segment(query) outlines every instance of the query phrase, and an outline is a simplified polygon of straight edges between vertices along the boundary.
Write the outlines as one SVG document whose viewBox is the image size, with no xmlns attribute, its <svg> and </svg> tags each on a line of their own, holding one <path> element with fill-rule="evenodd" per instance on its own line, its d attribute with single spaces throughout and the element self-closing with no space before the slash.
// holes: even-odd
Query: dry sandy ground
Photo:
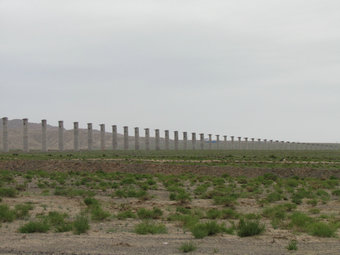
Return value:
<svg viewBox="0 0 340 255">
<path fill-rule="evenodd" d="M 93 232 L 84 235 L 76 236 L 70 233 L 58 234 L 51 233 L 47 234 L 32 234 L 4 233 L 2 232 L 0 238 L 0 254 L 156 254 L 181 254 L 179 248 L 183 242 L 192 240 L 191 233 L 178 233 L 158 235 L 150 235 L 142 236 L 127 232 L 121 233 L 107 233 L 105 234 Z M 267 255 L 277 254 L 340 254 L 340 244 L 339 239 L 319 239 L 306 236 L 299 236 L 299 251 L 290 252 L 286 248 L 288 241 L 286 238 L 273 238 L 267 235 L 258 236 L 258 237 L 241 238 L 229 235 L 220 235 L 222 236 L 209 237 L 199 240 L 192 241 L 198 246 L 196 251 L 190 254 L 269 254 Z"/>
<path fill-rule="evenodd" d="M 0 229 L 0 254 L 156 254 L 183 254 L 178 248 L 185 242 L 191 241 L 197 245 L 197 250 L 189 254 L 258 254 L 262 255 L 285 254 L 340 254 L 340 238 L 319 238 L 304 234 L 296 234 L 286 230 L 275 230 L 271 228 L 267 228 L 264 234 L 253 237 L 241 238 L 235 235 L 222 234 L 202 239 L 194 239 L 190 232 L 185 232 L 173 222 L 165 222 L 168 230 L 168 234 L 154 235 L 138 235 L 133 232 L 133 227 L 140 221 L 135 219 L 121 220 L 113 219 L 109 221 L 98 223 L 91 223 L 91 229 L 87 234 L 75 235 L 70 232 L 65 233 L 29 234 L 21 234 L 16 231 L 25 221 L 16 221 L 12 223 L 3 223 Z M 117 162 L 109 162 L 99 161 L 95 162 L 83 161 L 79 162 L 63 161 L 43 162 L 35 161 L 23 162 L 0 162 L 0 169 L 27 170 L 32 169 L 42 169 L 50 171 L 64 169 L 83 170 L 98 170 L 105 169 L 111 171 L 124 171 L 129 168 L 129 172 L 150 173 L 165 172 L 169 173 L 169 165 L 148 163 L 142 164 L 124 164 Z M 36 204 L 32 215 L 42 213 L 45 209 L 53 211 L 66 212 L 72 216 L 79 213 L 82 208 L 81 204 L 82 198 L 72 198 L 34 195 L 14 198 L 5 198 L 3 202 L 10 205 L 29 201 Z M 227 172 L 233 175 L 255 176 L 263 174 L 266 170 L 244 170 L 222 167 L 171 165 L 172 173 L 191 172 L 195 173 L 219 175 Z M 165 212 L 168 205 L 173 202 L 163 200 L 169 195 L 160 193 L 151 201 L 146 201 L 139 205 L 137 200 L 122 201 L 116 200 L 111 204 L 107 203 L 105 209 L 115 214 L 120 203 L 130 202 L 133 208 L 144 207 L 151 208 L 155 204 Z M 299 171 L 283 169 L 275 173 L 283 176 L 292 174 L 322 177 L 332 175 L 340 175 L 340 171 L 328 171 L 300 169 Z M 237 211 L 245 213 L 260 211 L 255 201 L 240 199 Z M 325 205 L 320 205 L 320 212 L 339 213 L 340 209 L 339 201 L 333 201 Z M 298 251 L 288 251 L 286 247 L 291 239 L 298 239 Z M 205 205 L 203 200 L 192 200 L 191 206 L 210 207 L 213 205 Z"/>
<path fill-rule="evenodd" d="M 197 250 L 189 254 L 269 254 L 340 254 L 340 238 L 319 238 L 304 234 L 297 234 L 287 230 L 274 229 L 268 226 L 264 234 L 253 237 L 241 238 L 235 235 L 222 234 L 202 239 L 195 239 L 190 232 L 186 232 L 174 222 L 165 222 L 168 232 L 167 234 L 151 235 L 138 235 L 133 232 L 134 226 L 141 221 L 137 219 L 122 220 L 112 219 L 104 222 L 91 223 L 91 229 L 87 234 L 75 235 L 71 232 L 63 233 L 56 233 L 50 232 L 46 234 L 37 233 L 31 234 L 22 234 L 17 232 L 18 228 L 27 221 L 19 220 L 9 223 L 3 223 L 0 229 L 0 254 L 156 254 L 183 254 L 178 248 L 185 242 L 192 242 L 197 245 Z M 3 202 L 9 205 L 31 201 L 35 206 L 31 214 L 35 215 L 52 211 L 65 212 L 72 216 L 78 214 L 83 207 L 81 198 L 68 198 L 56 196 L 42 196 L 35 195 L 12 198 L 5 198 Z M 175 202 L 162 200 L 162 194 L 158 194 L 158 199 L 141 203 L 136 199 L 115 199 L 115 203 L 107 203 L 105 209 L 115 213 L 121 202 L 135 208 L 145 207 L 149 208 L 156 205 L 166 213 L 166 208 Z M 238 212 L 256 212 L 260 209 L 252 199 L 240 199 L 237 208 Z M 319 208 L 324 212 L 339 211 L 339 205 L 338 201 L 332 201 L 323 208 Z M 209 209 L 212 205 L 203 200 L 197 199 L 192 201 L 191 206 Z M 286 249 L 289 241 L 294 239 L 298 240 L 298 251 L 291 252 Z M 106 197 L 99 197 L 103 202 Z"/>
</svg>

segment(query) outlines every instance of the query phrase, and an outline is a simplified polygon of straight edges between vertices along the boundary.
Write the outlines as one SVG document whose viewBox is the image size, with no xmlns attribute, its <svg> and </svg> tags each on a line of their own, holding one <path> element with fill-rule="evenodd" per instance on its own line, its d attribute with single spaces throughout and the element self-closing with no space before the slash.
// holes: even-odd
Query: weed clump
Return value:
<svg viewBox="0 0 340 255">
<path fill-rule="evenodd" d="M 291 240 L 286 248 L 289 250 L 298 250 L 297 244 L 298 244 L 297 240 Z"/>
<path fill-rule="evenodd" d="M 335 233 L 337 229 L 337 228 L 328 224 L 321 222 L 315 222 L 317 223 L 313 223 L 308 226 L 309 233 L 314 236 L 323 237 L 335 237 Z"/>
<path fill-rule="evenodd" d="M 222 225 L 217 224 L 217 222 L 215 221 L 210 221 L 210 222 L 195 224 L 191 229 L 191 231 L 195 238 L 199 239 L 203 238 L 207 236 L 211 236 L 224 232 L 228 232 L 228 230 Z"/>
<path fill-rule="evenodd" d="M 265 227 L 264 225 L 259 223 L 259 221 L 241 219 L 238 226 L 238 232 L 237 232 L 240 237 L 244 237 L 258 235 L 262 233 L 265 229 Z"/>
<path fill-rule="evenodd" d="M 0 223 L 3 222 L 12 222 L 15 218 L 15 211 L 10 209 L 8 205 L 0 205 Z"/>
<path fill-rule="evenodd" d="M 68 215 L 64 213 L 64 214 L 54 211 L 51 211 L 46 217 L 46 219 L 51 226 L 55 229 L 55 232 L 67 232 L 72 230 L 72 224 L 70 221 L 66 221 L 66 219 L 68 216 Z"/>
<path fill-rule="evenodd" d="M 43 221 L 31 221 L 26 224 L 20 227 L 19 230 L 20 233 L 46 233 L 50 228 L 49 224 L 47 222 Z"/>
<path fill-rule="evenodd" d="M 197 247 L 194 243 L 190 242 L 185 242 L 187 243 L 183 243 L 180 247 L 179 250 L 183 252 L 184 253 L 186 253 L 194 251 L 198 248 Z"/>
<path fill-rule="evenodd" d="M 116 215 L 117 219 L 122 220 L 129 218 L 136 218 L 136 216 L 131 210 L 127 210 L 122 212 L 121 212 Z"/>
<path fill-rule="evenodd" d="M 163 224 L 157 224 L 147 221 L 145 221 L 135 226 L 135 232 L 138 234 L 144 235 L 147 234 L 162 234 L 167 233 L 167 230 L 165 225 Z"/>
<path fill-rule="evenodd" d="M 25 203 L 27 204 L 19 204 L 15 205 L 15 217 L 18 219 L 23 219 L 28 216 L 29 212 L 29 211 L 33 209 L 33 205 L 29 203 Z"/>
<path fill-rule="evenodd" d="M 163 214 L 162 210 L 158 208 L 154 207 L 153 210 L 149 210 L 144 208 L 140 208 L 137 212 L 138 217 L 141 219 L 159 219 Z"/>
<path fill-rule="evenodd" d="M 13 188 L 0 187 L 0 197 L 16 197 L 17 193 L 17 191 Z"/>
<path fill-rule="evenodd" d="M 91 219 L 95 221 L 101 221 L 107 219 L 110 215 L 110 213 L 106 211 L 105 211 L 99 206 L 95 206 L 93 207 L 92 207 L 90 211 L 91 211 Z"/>
<path fill-rule="evenodd" d="M 78 215 L 73 223 L 74 234 L 78 234 L 86 233 L 90 228 L 89 224 L 89 220 L 88 220 L 87 216 L 81 214 L 79 215 Z"/>
</svg>

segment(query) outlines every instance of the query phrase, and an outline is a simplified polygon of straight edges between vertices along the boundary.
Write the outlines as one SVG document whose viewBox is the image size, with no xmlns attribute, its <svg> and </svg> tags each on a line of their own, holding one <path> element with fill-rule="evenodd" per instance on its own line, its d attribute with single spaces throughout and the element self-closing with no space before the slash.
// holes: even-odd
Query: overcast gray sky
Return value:
<svg viewBox="0 0 340 255">
<path fill-rule="evenodd" d="M 34 123 L 46 118 L 50 124 L 56 125 L 58 120 L 64 120 L 66 127 L 71 128 L 73 121 L 79 121 L 82 128 L 89 122 L 119 125 L 120 131 L 123 125 L 208 133 L 296 141 L 308 141 L 331 142 L 340 141 L 340 0 L 240 0 L 236 1 L 212 0 L 91 0 L 0 0 L 0 117 L 6 116 L 11 119 L 27 117 Z"/>
</svg>

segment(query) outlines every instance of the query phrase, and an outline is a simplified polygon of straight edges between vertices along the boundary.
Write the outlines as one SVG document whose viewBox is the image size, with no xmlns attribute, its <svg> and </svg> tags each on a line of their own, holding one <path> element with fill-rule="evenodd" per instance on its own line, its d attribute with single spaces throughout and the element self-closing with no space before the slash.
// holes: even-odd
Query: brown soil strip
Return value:
<svg viewBox="0 0 340 255">
<path fill-rule="evenodd" d="M 0 161 L 0 170 L 10 170 L 23 171 L 34 170 L 57 171 L 98 171 L 119 172 L 140 173 L 157 174 L 155 173 L 166 174 L 187 174 L 208 175 L 219 176 L 224 174 L 228 174 L 231 176 L 237 176 L 256 177 L 268 173 L 272 173 L 282 177 L 289 177 L 294 176 L 305 177 L 328 178 L 332 176 L 340 177 L 340 169 L 313 169 L 308 167 L 290 168 L 283 168 L 269 169 L 264 166 L 259 168 L 255 168 L 228 166 L 216 166 L 198 165 L 176 164 L 149 162 L 144 162 L 138 163 L 134 161 L 125 160 L 120 161 L 112 160 L 43 160 L 9 160 L 7 161 Z"/>
</svg>

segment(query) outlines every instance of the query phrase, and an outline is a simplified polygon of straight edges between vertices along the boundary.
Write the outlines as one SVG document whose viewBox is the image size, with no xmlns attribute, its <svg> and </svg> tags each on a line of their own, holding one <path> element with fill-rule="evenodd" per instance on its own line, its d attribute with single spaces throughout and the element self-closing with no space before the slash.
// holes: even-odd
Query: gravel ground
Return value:
<svg viewBox="0 0 340 255">
<path fill-rule="evenodd" d="M 141 236 L 131 233 L 90 234 L 77 236 L 70 234 L 27 234 L 9 233 L 0 237 L 0 254 L 104 254 L 155 254 L 159 255 L 166 254 L 182 254 L 178 249 L 182 243 L 193 239 L 190 234 L 170 235 L 151 235 Z M 282 254 L 340 254 L 340 243 L 338 239 L 318 239 L 305 236 L 299 237 L 300 240 L 298 246 L 298 251 L 289 252 L 286 248 L 288 240 L 279 238 L 275 239 L 268 236 L 241 238 L 235 236 L 223 235 L 224 236 L 210 237 L 200 240 L 193 241 L 197 246 L 197 250 L 190 254 L 259 254 L 263 255 Z"/>
</svg>

